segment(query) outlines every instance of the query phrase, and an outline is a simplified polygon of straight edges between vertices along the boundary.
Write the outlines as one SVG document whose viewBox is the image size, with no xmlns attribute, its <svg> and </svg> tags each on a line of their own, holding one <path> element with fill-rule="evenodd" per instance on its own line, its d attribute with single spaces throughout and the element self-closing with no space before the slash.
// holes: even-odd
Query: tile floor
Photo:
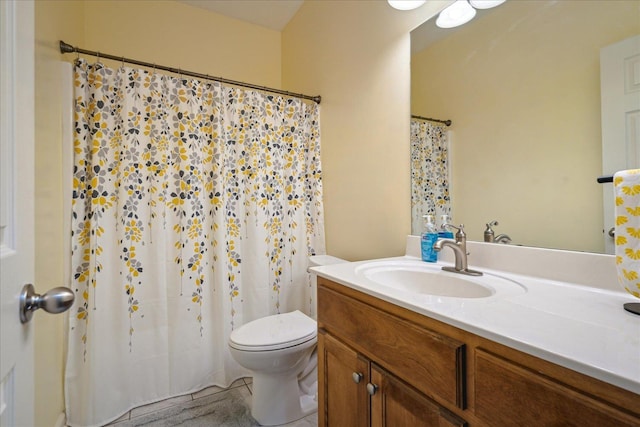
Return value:
<svg viewBox="0 0 640 427">
<path fill-rule="evenodd" d="M 122 417 L 107 426 L 112 427 L 133 427 L 144 426 L 171 427 L 175 426 L 190 427 L 212 427 L 216 426 L 231 427 L 260 426 L 251 416 L 250 410 L 251 398 L 251 378 L 238 379 L 227 389 L 214 386 L 198 392 L 135 408 L 130 411 Z M 302 419 L 285 425 L 289 427 L 317 427 L 317 412 Z"/>
</svg>

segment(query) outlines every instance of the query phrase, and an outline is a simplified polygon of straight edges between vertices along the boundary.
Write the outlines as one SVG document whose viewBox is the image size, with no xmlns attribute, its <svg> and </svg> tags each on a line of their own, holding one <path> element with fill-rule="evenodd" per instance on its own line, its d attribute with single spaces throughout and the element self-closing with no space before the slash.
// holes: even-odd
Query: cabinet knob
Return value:
<svg viewBox="0 0 640 427">
<path fill-rule="evenodd" d="M 369 394 L 372 396 L 376 393 L 379 387 L 377 385 L 370 383 L 368 383 L 366 387 Z"/>
<path fill-rule="evenodd" d="M 360 383 L 363 378 L 363 374 L 358 372 L 354 372 L 352 375 L 353 382 L 357 384 Z"/>
</svg>

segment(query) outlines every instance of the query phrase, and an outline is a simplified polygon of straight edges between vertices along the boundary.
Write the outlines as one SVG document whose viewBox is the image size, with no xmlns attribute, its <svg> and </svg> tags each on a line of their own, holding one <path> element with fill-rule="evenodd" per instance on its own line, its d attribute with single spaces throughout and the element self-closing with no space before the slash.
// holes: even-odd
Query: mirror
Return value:
<svg viewBox="0 0 640 427">
<path fill-rule="evenodd" d="M 602 171 L 600 92 L 600 49 L 640 33 L 640 3 L 634 0 L 617 1 L 603 0 L 578 1 L 536 0 L 509 0 L 496 8 L 483 11 L 470 22 L 460 27 L 447 30 L 437 29 L 434 17 L 411 33 L 412 52 L 411 75 L 411 114 L 453 121 L 449 130 L 450 190 L 453 223 L 464 223 L 469 240 L 482 241 L 486 222 L 499 220 L 494 232 L 509 234 L 513 244 L 604 253 L 603 210 L 609 205 L 613 210 L 613 200 L 604 202 L 602 185 L 596 182 L 596 177 L 616 171 Z"/>
</svg>

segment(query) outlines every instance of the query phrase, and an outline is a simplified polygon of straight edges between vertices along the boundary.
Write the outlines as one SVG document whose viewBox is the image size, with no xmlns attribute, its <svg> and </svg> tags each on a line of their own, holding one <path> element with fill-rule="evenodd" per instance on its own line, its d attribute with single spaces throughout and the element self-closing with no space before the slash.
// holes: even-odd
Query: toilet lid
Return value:
<svg viewBox="0 0 640 427">
<path fill-rule="evenodd" d="M 315 338 L 317 334 L 317 323 L 312 319 L 301 312 L 297 310 L 289 313 L 274 315 L 254 320 L 231 332 L 229 342 L 230 346 L 240 350 L 251 351 L 261 351 L 281 349 L 297 345 Z"/>
</svg>

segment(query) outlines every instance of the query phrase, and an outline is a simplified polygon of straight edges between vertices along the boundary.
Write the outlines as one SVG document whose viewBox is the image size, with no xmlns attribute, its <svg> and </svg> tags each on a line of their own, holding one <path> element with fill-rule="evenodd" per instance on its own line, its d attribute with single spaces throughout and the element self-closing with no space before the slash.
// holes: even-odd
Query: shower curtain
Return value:
<svg viewBox="0 0 640 427">
<path fill-rule="evenodd" d="M 234 362 L 226 348 L 230 331 L 255 318 L 297 309 L 314 316 L 310 275 L 306 272 L 308 255 L 324 254 L 324 237 L 318 106 L 298 100 L 192 79 L 187 79 L 126 67 L 115 69 L 79 60 L 74 68 L 74 159 L 72 209 L 72 280 L 77 299 L 70 313 L 69 342 L 65 377 L 66 414 L 69 426 L 101 425 L 115 419 L 133 407 L 215 385 L 226 386 L 247 373 Z"/>
<path fill-rule="evenodd" d="M 429 214 L 434 215 L 436 221 L 440 224 L 440 216 L 444 214 L 451 216 L 451 210 L 449 188 L 449 168 L 448 139 L 446 127 L 442 125 L 435 125 L 429 122 L 412 118 L 410 142 L 411 148 L 411 200 L 412 222 L 412 235 L 421 235 L 425 229 L 425 222 L 423 216 Z"/>
</svg>

